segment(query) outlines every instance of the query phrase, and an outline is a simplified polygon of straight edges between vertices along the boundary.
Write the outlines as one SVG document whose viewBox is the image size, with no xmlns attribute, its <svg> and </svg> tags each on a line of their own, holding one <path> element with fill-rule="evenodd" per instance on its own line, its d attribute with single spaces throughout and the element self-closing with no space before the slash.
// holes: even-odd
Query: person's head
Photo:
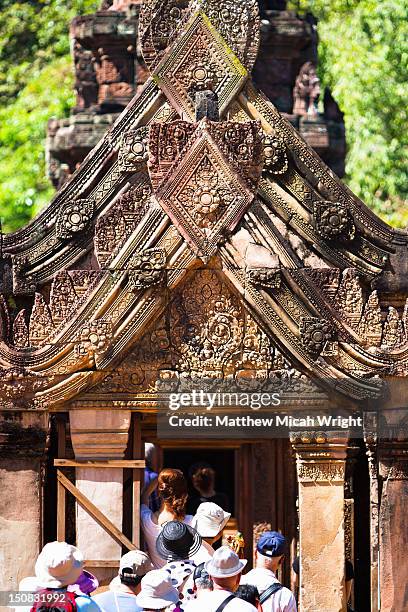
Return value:
<svg viewBox="0 0 408 612">
<path fill-rule="evenodd" d="M 194 571 L 193 578 L 193 589 L 197 596 L 204 591 L 213 591 L 213 583 L 211 578 L 208 573 L 205 569 L 205 563 L 203 562 L 196 567 Z"/>
<path fill-rule="evenodd" d="M 156 550 L 159 555 L 167 561 L 181 561 L 186 560 L 192 557 L 197 553 L 201 546 L 202 538 L 194 528 L 179 521 L 170 521 L 165 524 L 156 541 Z"/>
<path fill-rule="evenodd" d="M 168 468 L 161 471 L 158 478 L 158 492 L 162 499 L 167 510 L 172 513 L 177 520 L 183 520 L 185 516 L 185 508 L 188 496 L 187 483 L 185 478 L 181 470 Z"/>
<path fill-rule="evenodd" d="M 278 532 L 274 531 L 265 531 L 260 537 L 257 543 L 255 556 L 256 560 L 256 567 L 265 567 L 270 569 L 275 572 L 283 561 L 286 549 L 286 540 L 284 536 Z"/>
<path fill-rule="evenodd" d="M 145 443 L 145 455 L 146 467 L 147 467 L 156 472 L 158 472 L 160 468 L 159 466 L 160 462 L 160 455 L 158 447 L 151 443 Z"/>
<path fill-rule="evenodd" d="M 211 466 L 203 464 L 205 465 L 198 466 L 194 471 L 192 475 L 192 481 L 194 488 L 198 490 L 202 494 L 210 493 L 214 489 L 215 481 L 215 472 Z"/>
<path fill-rule="evenodd" d="M 76 583 L 83 570 L 84 560 L 82 553 L 76 547 L 63 542 L 54 541 L 45 545 L 38 557 L 35 566 L 35 575 L 40 588 L 62 588 Z"/>
<path fill-rule="evenodd" d="M 249 584 L 244 584 L 239 586 L 235 592 L 235 596 L 251 604 L 256 608 L 259 600 L 259 593 L 257 587 L 253 585 Z"/>
<path fill-rule="evenodd" d="M 212 558 L 204 564 L 205 569 L 210 576 L 214 584 L 214 589 L 225 589 L 234 592 L 238 586 L 240 581 L 240 577 L 243 570 L 247 563 L 247 560 L 239 558 L 237 554 L 228 546 L 222 546 L 217 550 L 216 550 Z"/>
<path fill-rule="evenodd" d="M 162 610 L 173 604 L 176 604 L 179 600 L 178 590 L 172 584 L 171 577 L 169 573 L 163 570 L 152 570 L 145 575 L 142 579 L 140 592 L 136 598 L 136 604 L 144 610 Z"/>
<path fill-rule="evenodd" d="M 195 516 L 193 517 L 192 524 L 204 540 L 210 544 L 213 544 L 221 538 L 224 528 L 232 514 L 226 512 L 218 505 L 212 502 L 203 502 L 198 508 Z"/>
<path fill-rule="evenodd" d="M 132 550 L 122 556 L 120 560 L 118 576 L 114 578 L 110 584 L 111 589 L 120 588 L 121 584 L 132 591 L 136 594 L 140 592 L 140 586 L 142 578 L 150 571 L 154 569 L 148 556 L 145 552 L 138 550 Z"/>
</svg>

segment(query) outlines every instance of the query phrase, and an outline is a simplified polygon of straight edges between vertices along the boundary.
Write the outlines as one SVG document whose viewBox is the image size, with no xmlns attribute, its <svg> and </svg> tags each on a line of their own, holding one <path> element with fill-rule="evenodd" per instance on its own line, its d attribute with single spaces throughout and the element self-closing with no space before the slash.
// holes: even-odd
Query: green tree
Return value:
<svg viewBox="0 0 408 612">
<path fill-rule="evenodd" d="M 75 15 L 93 12 L 101 3 L 96 0 L 33 0 L 18 2 L 3 0 L 0 27 L 0 218 L 2 218 L 4 231 L 12 231 L 23 225 L 50 199 L 54 190 L 46 177 L 45 164 L 45 133 L 48 119 L 53 116 L 60 117 L 67 116 L 74 102 L 72 62 L 69 53 L 69 22 Z"/>
<path fill-rule="evenodd" d="M 301 0 L 292 2 L 292 7 L 303 12 L 311 10 L 318 18 L 320 73 L 323 84 L 329 86 L 345 115 L 348 149 L 346 172 L 346 181 L 354 192 L 379 215 L 394 226 L 405 227 L 408 223 L 408 155 L 407 106 L 408 94 L 408 5 L 406 0 Z"/>
</svg>

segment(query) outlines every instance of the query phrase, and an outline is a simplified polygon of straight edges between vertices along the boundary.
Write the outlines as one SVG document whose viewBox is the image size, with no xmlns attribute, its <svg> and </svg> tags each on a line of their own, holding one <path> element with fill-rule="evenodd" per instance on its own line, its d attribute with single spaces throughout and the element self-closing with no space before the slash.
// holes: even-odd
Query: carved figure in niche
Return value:
<svg viewBox="0 0 408 612">
<path fill-rule="evenodd" d="M 74 42 L 73 50 L 75 74 L 75 89 L 77 96 L 75 112 L 79 112 L 89 108 L 97 103 L 98 91 L 98 87 L 94 65 L 95 58 L 92 51 L 84 49 L 78 42 Z"/>
<path fill-rule="evenodd" d="M 306 62 L 301 68 L 296 80 L 293 92 L 293 114 L 304 116 L 317 116 L 318 112 L 317 105 L 321 91 L 320 86 L 320 81 L 317 75 L 316 68 L 313 62 Z"/>
</svg>

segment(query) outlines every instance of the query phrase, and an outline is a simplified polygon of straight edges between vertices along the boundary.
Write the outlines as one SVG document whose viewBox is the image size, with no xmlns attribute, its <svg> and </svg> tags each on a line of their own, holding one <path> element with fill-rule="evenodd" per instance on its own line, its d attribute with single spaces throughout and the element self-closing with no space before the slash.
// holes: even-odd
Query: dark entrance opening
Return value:
<svg viewBox="0 0 408 612">
<path fill-rule="evenodd" d="M 189 473 L 191 466 L 197 463 L 202 462 L 208 463 L 215 471 L 216 475 L 215 484 L 215 491 L 223 493 L 227 495 L 229 503 L 229 510 L 233 516 L 236 516 L 235 493 L 235 449 L 223 449 L 219 450 L 214 448 L 186 449 L 163 449 L 163 467 L 174 468 L 182 470 L 188 480 L 190 496 L 196 494 L 189 477 Z"/>
<path fill-rule="evenodd" d="M 355 465 L 353 481 L 354 487 L 354 502 L 355 506 L 354 513 L 355 520 L 354 529 L 355 534 L 354 559 L 355 585 L 354 583 L 354 601 L 356 610 L 370 610 L 370 523 L 369 519 L 370 513 L 370 499 L 369 476 L 368 461 L 364 442 L 360 440 L 358 443 L 360 447 L 360 451 Z"/>
</svg>

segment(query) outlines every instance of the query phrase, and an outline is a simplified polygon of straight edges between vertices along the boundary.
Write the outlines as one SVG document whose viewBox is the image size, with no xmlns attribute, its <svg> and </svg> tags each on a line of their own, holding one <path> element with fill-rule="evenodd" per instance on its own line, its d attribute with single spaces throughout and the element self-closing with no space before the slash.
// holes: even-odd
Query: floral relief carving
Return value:
<svg viewBox="0 0 408 612">
<path fill-rule="evenodd" d="M 109 321 L 101 319 L 97 319 L 84 324 L 79 333 L 78 336 L 79 343 L 76 348 L 78 357 L 95 353 L 96 354 L 101 354 L 107 349 L 113 336 L 113 330 L 112 323 Z"/>
<path fill-rule="evenodd" d="M 153 77 L 171 103 L 181 115 L 186 114 L 193 120 L 195 116 L 195 92 L 210 88 L 218 95 L 220 114 L 226 109 L 229 103 L 242 87 L 248 75 L 247 71 L 234 54 L 225 44 L 212 24 L 203 13 L 196 13 L 188 28 L 181 32 L 171 54 L 167 54 L 156 68 Z"/>
<path fill-rule="evenodd" d="M 317 354 L 321 353 L 327 343 L 334 339 L 334 331 L 332 325 L 327 321 L 322 319 L 311 317 L 303 317 L 299 329 L 302 343 L 305 348 L 312 353 Z"/>
<path fill-rule="evenodd" d="M 254 196 L 257 182 L 260 177 L 262 166 L 262 137 L 258 122 L 249 122 L 245 124 L 215 123 L 204 119 L 197 124 L 179 121 L 169 125 L 155 124 L 151 126 L 149 140 L 149 171 L 155 196 L 175 225 L 194 251 L 203 258 L 210 256 L 226 230 L 233 229 Z"/>
<path fill-rule="evenodd" d="M 337 481 L 344 481 L 345 473 L 345 469 L 344 462 L 321 462 L 317 463 L 309 462 L 305 462 L 298 464 L 298 479 L 300 482 Z"/>
<path fill-rule="evenodd" d="M 315 223 L 318 233 L 326 239 L 353 238 L 355 229 L 350 216 L 347 206 L 338 202 L 334 203 L 329 201 L 315 201 L 313 205 L 313 210 Z"/>
<path fill-rule="evenodd" d="M 264 139 L 264 154 L 265 160 L 264 167 L 264 171 L 275 175 L 279 175 L 283 174 L 287 171 L 289 166 L 288 159 L 284 143 L 275 136 L 266 135 Z"/>
<path fill-rule="evenodd" d="M 133 172 L 140 171 L 147 162 L 148 160 L 148 127 L 144 127 L 136 130 L 125 132 L 122 138 L 118 156 L 118 161 L 119 169 L 124 172 Z"/>
<path fill-rule="evenodd" d="M 158 248 L 147 249 L 135 255 L 132 259 L 128 275 L 129 279 L 129 284 L 132 290 L 138 291 L 162 283 L 164 276 L 166 260 L 166 253 L 164 249 Z"/>
<path fill-rule="evenodd" d="M 59 211 L 56 222 L 56 233 L 58 238 L 63 239 L 69 238 L 87 228 L 93 216 L 95 208 L 95 202 L 90 199 L 79 199 L 73 202 L 70 202 Z"/>
</svg>

